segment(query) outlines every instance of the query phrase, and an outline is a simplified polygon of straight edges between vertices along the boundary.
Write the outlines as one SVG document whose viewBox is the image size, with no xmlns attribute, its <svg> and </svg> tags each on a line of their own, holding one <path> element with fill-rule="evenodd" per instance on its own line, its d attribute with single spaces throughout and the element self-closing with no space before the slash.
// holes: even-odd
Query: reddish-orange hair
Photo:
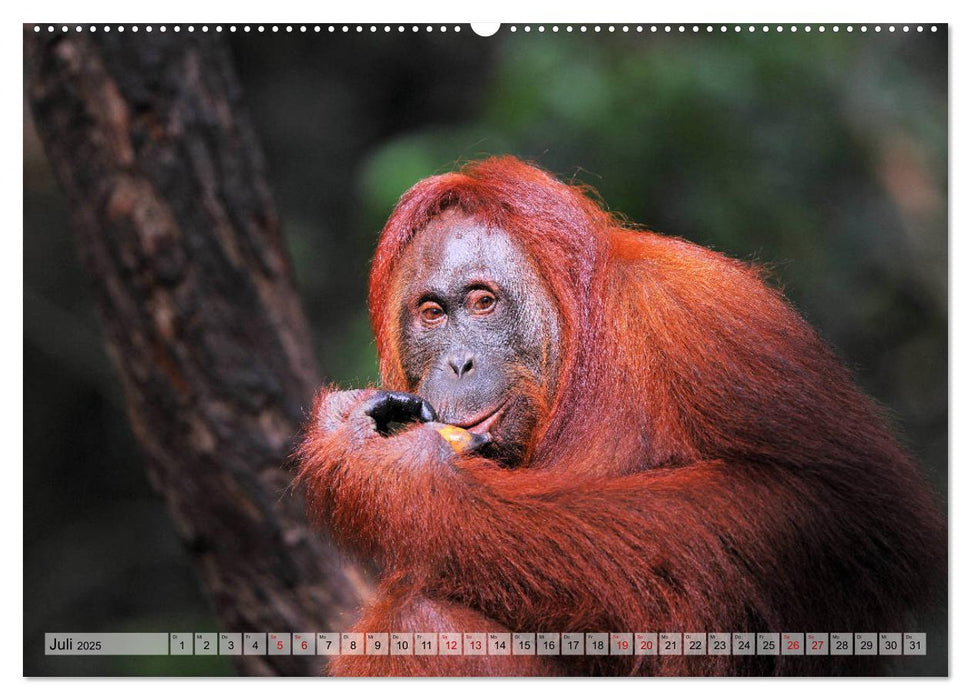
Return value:
<svg viewBox="0 0 971 700">
<path fill-rule="evenodd" d="M 563 358 L 548 423 L 538 430 L 534 467 L 580 465 L 586 473 L 619 473 L 684 464 L 700 458 L 728 458 L 792 464 L 905 463 L 909 460 L 886 430 L 878 409 L 856 389 L 849 374 L 818 336 L 764 280 L 758 268 L 681 240 L 629 227 L 599 207 L 582 187 L 565 184 L 538 168 L 508 156 L 470 163 L 457 172 L 429 177 L 403 194 L 381 234 L 371 272 L 369 304 L 385 386 L 405 389 L 398 349 L 397 311 L 390 306 L 396 261 L 413 236 L 444 210 L 456 209 L 510 235 L 530 256 L 550 290 L 561 315 Z"/>
<path fill-rule="evenodd" d="M 403 196 L 382 234 L 372 269 L 369 301 L 385 388 L 407 389 L 401 363 L 396 264 L 410 240 L 438 214 L 455 208 L 509 234 L 530 258 L 554 298 L 561 320 L 562 346 L 554 397 L 520 469 L 505 469 L 481 456 L 451 453 L 434 432 L 417 427 L 388 439 L 325 426 L 359 395 L 323 391 L 301 452 L 310 514 L 329 525 L 343 546 L 380 560 L 386 571 L 384 598 L 359 622 L 359 630 L 406 629 L 399 611 L 446 602 L 461 609 L 451 619 L 462 626 L 474 612 L 508 630 L 602 631 L 643 629 L 748 631 L 902 629 L 908 613 L 922 606 L 946 567 L 946 532 L 935 500 L 916 464 L 891 436 L 877 407 L 856 388 L 847 369 L 755 267 L 681 240 L 625 226 L 584 192 L 514 158 L 496 158 L 422 181 Z M 559 672 L 743 673 L 762 667 L 785 673 L 841 673 L 875 658 L 692 656 L 564 658 Z M 471 672 L 423 657 L 340 656 L 337 672 L 407 674 Z M 427 624 L 421 616 L 407 618 L 420 629 Z"/>
</svg>

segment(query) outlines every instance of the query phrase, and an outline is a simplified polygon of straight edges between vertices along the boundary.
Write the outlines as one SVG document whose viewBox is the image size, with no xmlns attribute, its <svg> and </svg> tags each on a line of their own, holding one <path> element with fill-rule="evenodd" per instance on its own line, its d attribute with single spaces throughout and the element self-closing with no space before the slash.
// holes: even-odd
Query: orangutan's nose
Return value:
<svg viewBox="0 0 971 700">
<path fill-rule="evenodd" d="M 448 357 L 447 363 L 459 380 L 474 370 L 474 355 L 469 351 L 460 351 Z"/>
</svg>

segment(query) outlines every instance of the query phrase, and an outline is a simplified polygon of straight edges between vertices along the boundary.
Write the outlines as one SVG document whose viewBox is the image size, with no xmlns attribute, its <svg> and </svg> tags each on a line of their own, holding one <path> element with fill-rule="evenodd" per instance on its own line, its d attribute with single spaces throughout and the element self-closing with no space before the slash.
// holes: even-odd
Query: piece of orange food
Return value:
<svg viewBox="0 0 971 700">
<path fill-rule="evenodd" d="M 476 436 L 472 433 L 462 428 L 451 425 L 446 425 L 436 430 L 457 454 L 471 448 L 476 441 Z"/>
</svg>

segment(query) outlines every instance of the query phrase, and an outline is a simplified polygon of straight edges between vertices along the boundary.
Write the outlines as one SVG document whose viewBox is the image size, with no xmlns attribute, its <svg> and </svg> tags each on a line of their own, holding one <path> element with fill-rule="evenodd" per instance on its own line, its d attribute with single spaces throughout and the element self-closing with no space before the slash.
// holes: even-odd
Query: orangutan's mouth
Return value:
<svg viewBox="0 0 971 700">
<path fill-rule="evenodd" d="M 454 424 L 458 427 L 464 428 L 470 432 L 484 435 L 490 433 L 492 426 L 501 418 L 506 406 L 506 401 L 494 408 L 492 408 L 476 417 L 471 420 Z"/>
</svg>

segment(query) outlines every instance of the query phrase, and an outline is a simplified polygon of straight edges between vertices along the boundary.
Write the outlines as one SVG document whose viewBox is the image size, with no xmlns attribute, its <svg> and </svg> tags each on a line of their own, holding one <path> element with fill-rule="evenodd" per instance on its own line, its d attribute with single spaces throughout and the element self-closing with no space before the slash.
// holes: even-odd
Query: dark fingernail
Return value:
<svg viewBox="0 0 971 700">
<path fill-rule="evenodd" d="M 427 401 L 421 400 L 420 416 L 420 420 L 425 423 L 435 421 L 437 417 L 433 408 Z"/>
<path fill-rule="evenodd" d="M 472 439 L 468 448 L 469 451 L 474 451 L 491 442 L 491 435 L 488 433 L 483 434 L 477 433 L 472 433 Z"/>
</svg>

